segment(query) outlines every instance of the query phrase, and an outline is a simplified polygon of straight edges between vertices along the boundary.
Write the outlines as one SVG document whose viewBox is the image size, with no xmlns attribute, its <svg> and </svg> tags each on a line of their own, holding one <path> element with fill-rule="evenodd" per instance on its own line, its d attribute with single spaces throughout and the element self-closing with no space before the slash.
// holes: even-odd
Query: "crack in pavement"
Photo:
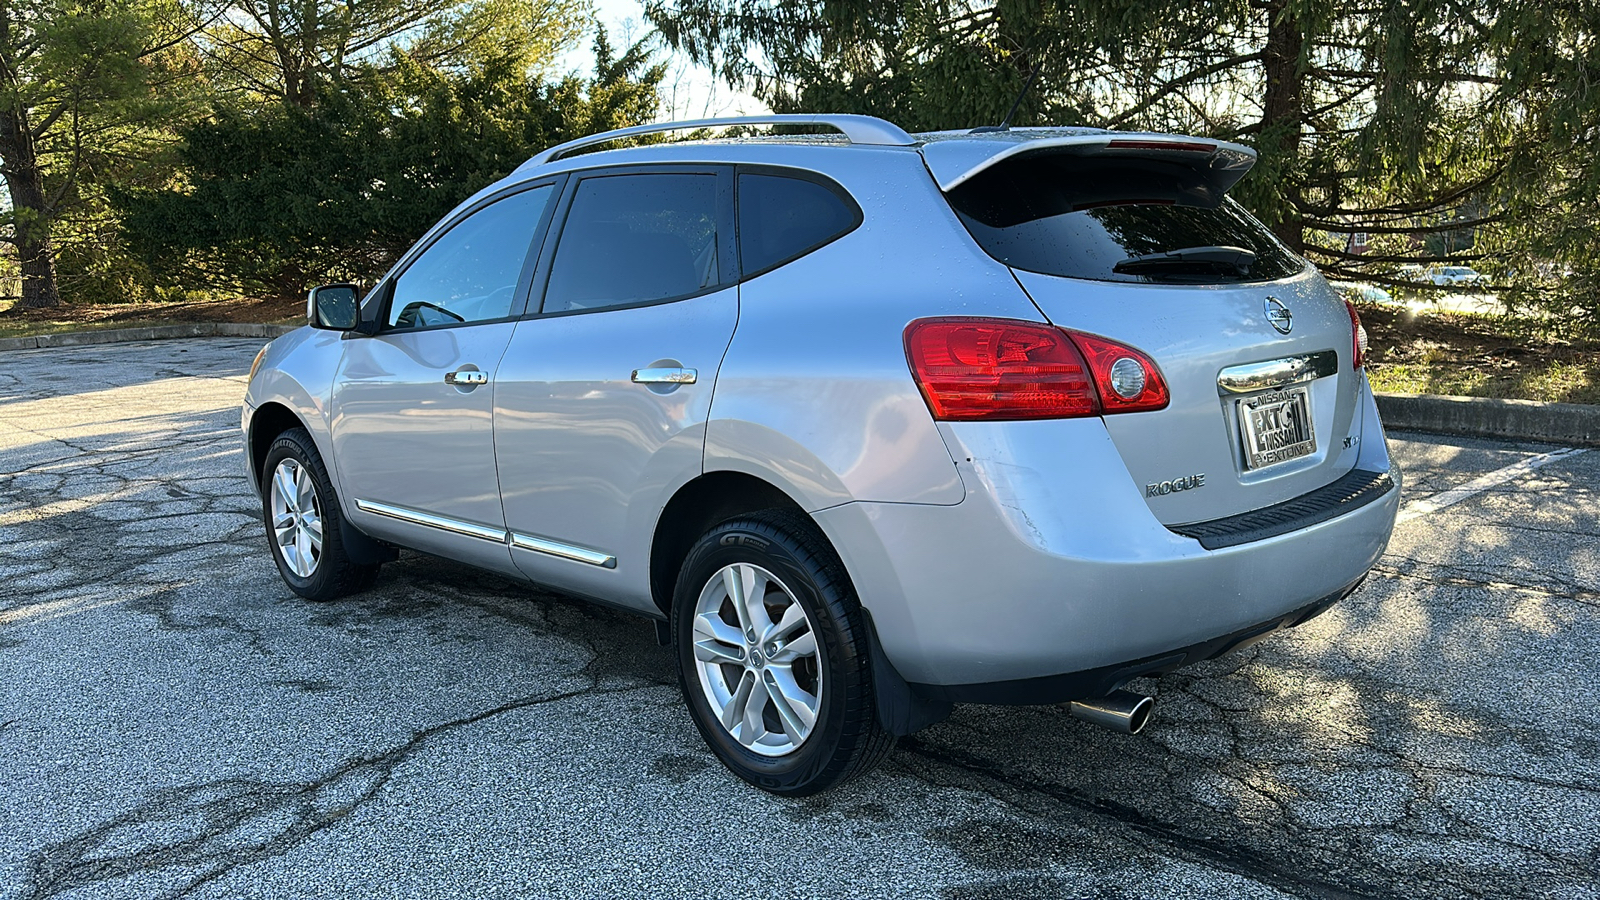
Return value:
<svg viewBox="0 0 1600 900">
<path fill-rule="evenodd" d="M 1484 833 L 1481 823 L 1439 805 L 1439 780 L 1447 776 L 1468 779 L 1493 794 L 1495 782 L 1512 782 L 1594 794 L 1596 788 L 1544 778 L 1405 759 L 1398 749 L 1367 745 L 1380 761 L 1361 765 L 1345 759 L 1342 771 L 1391 772 L 1408 782 L 1405 809 L 1396 819 L 1319 825 L 1305 820 L 1303 805 L 1309 799 L 1276 780 L 1271 770 L 1242 756 L 1242 748 L 1251 747 L 1273 760 L 1277 752 L 1261 747 L 1262 737 L 1246 735 L 1236 717 L 1220 719 L 1234 737 L 1226 757 L 1194 756 L 1167 746 L 1168 758 L 1158 760 L 1163 777 L 1139 777 L 1137 764 L 1127 766 L 1136 786 L 1061 783 L 1040 770 L 1041 760 L 1022 757 L 1002 762 L 927 733 L 904 740 L 897 764 L 907 774 L 931 786 L 972 791 L 994 799 L 1028 820 L 1045 821 L 1048 833 L 1061 835 L 1064 826 L 1084 833 L 1063 838 L 1069 845 L 1079 840 L 1107 843 L 1106 852 L 1126 854 L 1129 842 L 1159 857 L 1171 857 L 1238 875 L 1294 896 L 1324 900 L 1397 896 L 1418 897 L 1499 896 L 1543 893 L 1538 884 L 1590 882 L 1596 875 L 1594 859 L 1579 855 L 1564 855 L 1538 843 Z M 1509 878 L 1494 865 L 1440 868 L 1413 864 L 1406 856 L 1375 855 L 1378 844 L 1396 836 L 1435 844 L 1452 840 L 1502 846 L 1522 857 Z M 1213 775 L 1231 779 L 1265 801 L 1271 814 L 1212 816 L 1208 827 L 1196 828 L 1193 778 Z M 1134 758 L 1156 753 L 1147 745 L 1129 747 Z M 1107 824 L 1130 833 L 1125 839 L 1106 832 Z M 1451 825 L 1442 830 L 1436 821 L 1441 810 Z"/>
<path fill-rule="evenodd" d="M 1101 821 L 1108 820 L 1162 844 L 1164 852 L 1185 861 L 1222 869 L 1294 895 L 1319 900 L 1370 900 L 1390 896 L 1387 892 L 1355 890 L 1290 868 L 1246 847 L 1195 833 L 1193 828 L 1162 821 L 1126 804 L 1105 798 L 1092 796 L 1068 786 L 1043 781 L 1033 774 L 1019 774 L 996 762 L 953 747 L 937 747 L 914 736 L 901 742 L 904 751 L 968 777 L 951 778 L 942 783 L 925 773 L 907 773 L 933 786 L 973 789 L 1031 817 L 1039 816 L 1026 799 L 1044 799 Z"/>
<path fill-rule="evenodd" d="M 281 856 L 319 832 L 334 826 L 376 798 L 401 765 L 433 739 L 501 715 L 587 695 L 619 694 L 656 686 L 651 683 L 601 689 L 593 682 L 588 687 L 511 701 L 495 708 L 425 728 L 397 747 L 354 759 L 309 782 L 285 784 L 234 778 L 161 790 L 139 806 L 32 855 L 27 900 L 39 900 L 125 878 L 179 868 L 201 869 L 166 898 L 180 898 L 240 867 Z M 132 838 L 138 845 L 129 849 L 118 848 L 119 839 Z"/>
<path fill-rule="evenodd" d="M 1479 572 L 1498 571 L 1467 566 L 1435 564 L 1407 557 L 1389 556 L 1384 558 L 1410 564 L 1410 569 L 1381 562 L 1372 568 L 1371 573 L 1386 578 L 1415 580 L 1437 585 L 1524 593 L 1554 599 L 1570 600 L 1588 606 L 1600 606 L 1600 591 L 1588 589 L 1573 582 L 1552 578 L 1555 587 L 1542 587 L 1505 581 L 1486 576 L 1468 577 Z M 1419 569 L 1433 569 L 1440 573 L 1457 572 L 1468 573 L 1462 575 L 1438 574 L 1416 571 Z"/>
</svg>

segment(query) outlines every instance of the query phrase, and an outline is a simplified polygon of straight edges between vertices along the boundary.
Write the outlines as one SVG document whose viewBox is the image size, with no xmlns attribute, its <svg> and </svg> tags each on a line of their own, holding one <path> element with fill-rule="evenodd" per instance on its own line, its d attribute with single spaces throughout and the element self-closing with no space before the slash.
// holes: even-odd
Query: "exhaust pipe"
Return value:
<svg viewBox="0 0 1600 900">
<path fill-rule="evenodd" d="M 1145 727 L 1153 710 L 1154 698 L 1123 690 L 1116 690 L 1104 697 L 1068 702 L 1068 711 L 1075 718 L 1126 734 L 1137 734 Z"/>
</svg>

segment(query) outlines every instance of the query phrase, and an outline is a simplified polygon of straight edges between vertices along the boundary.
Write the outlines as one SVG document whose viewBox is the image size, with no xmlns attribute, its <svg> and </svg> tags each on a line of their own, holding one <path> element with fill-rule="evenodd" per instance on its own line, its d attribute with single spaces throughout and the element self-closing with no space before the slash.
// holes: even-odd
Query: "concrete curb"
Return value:
<svg viewBox="0 0 1600 900">
<path fill-rule="evenodd" d="M 1376 393 L 1375 397 L 1382 422 L 1387 429 L 1429 432 L 1480 437 L 1538 441 L 1585 446 L 1600 446 L 1600 406 L 1594 405 L 1398 393 Z"/>
<path fill-rule="evenodd" d="M 68 332 L 11 338 L 0 338 L 0 351 L 63 347 L 135 341 L 218 336 L 273 338 L 293 330 L 296 326 L 243 323 L 191 323 L 187 324 Z"/>
</svg>

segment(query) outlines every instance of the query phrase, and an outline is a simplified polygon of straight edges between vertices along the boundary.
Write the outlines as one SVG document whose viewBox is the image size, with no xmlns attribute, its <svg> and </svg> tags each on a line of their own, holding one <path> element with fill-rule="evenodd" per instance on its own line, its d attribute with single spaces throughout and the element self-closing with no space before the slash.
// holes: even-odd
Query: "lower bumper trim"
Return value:
<svg viewBox="0 0 1600 900">
<path fill-rule="evenodd" d="M 1135 678 L 1167 674 L 1177 669 L 1243 649 L 1281 630 L 1301 624 L 1317 616 L 1354 591 L 1365 578 L 1365 574 L 1357 581 L 1323 598 L 1265 622 L 1166 653 L 1082 671 L 1035 678 L 996 682 L 954 685 L 910 684 L 910 688 L 921 697 L 955 703 L 973 703 L 997 705 L 1044 705 L 1104 696 L 1120 688 Z"/>
<path fill-rule="evenodd" d="M 1166 526 L 1174 533 L 1196 539 L 1206 550 L 1215 550 L 1271 538 L 1309 527 L 1349 513 L 1378 500 L 1396 486 L 1388 473 L 1355 469 L 1328 485 L 1280 504 L 1220 519 L 1181 525 Z"/>
</svg>

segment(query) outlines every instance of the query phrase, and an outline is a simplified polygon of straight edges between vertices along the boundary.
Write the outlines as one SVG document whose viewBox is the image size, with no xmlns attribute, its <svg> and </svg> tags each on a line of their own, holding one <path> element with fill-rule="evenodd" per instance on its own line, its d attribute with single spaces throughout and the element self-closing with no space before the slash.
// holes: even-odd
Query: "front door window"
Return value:
<svg viewBox="0 0 1600 900">
<path fill-rule="evenodd" d="M 499 320 L 511 315 L 516 289 L 535 234 L 554 189 L 545 184 L 498 200 L 453 226 L 408 266 L 396 282 L 385 325 L 392 330 Z"/>
</svg>

